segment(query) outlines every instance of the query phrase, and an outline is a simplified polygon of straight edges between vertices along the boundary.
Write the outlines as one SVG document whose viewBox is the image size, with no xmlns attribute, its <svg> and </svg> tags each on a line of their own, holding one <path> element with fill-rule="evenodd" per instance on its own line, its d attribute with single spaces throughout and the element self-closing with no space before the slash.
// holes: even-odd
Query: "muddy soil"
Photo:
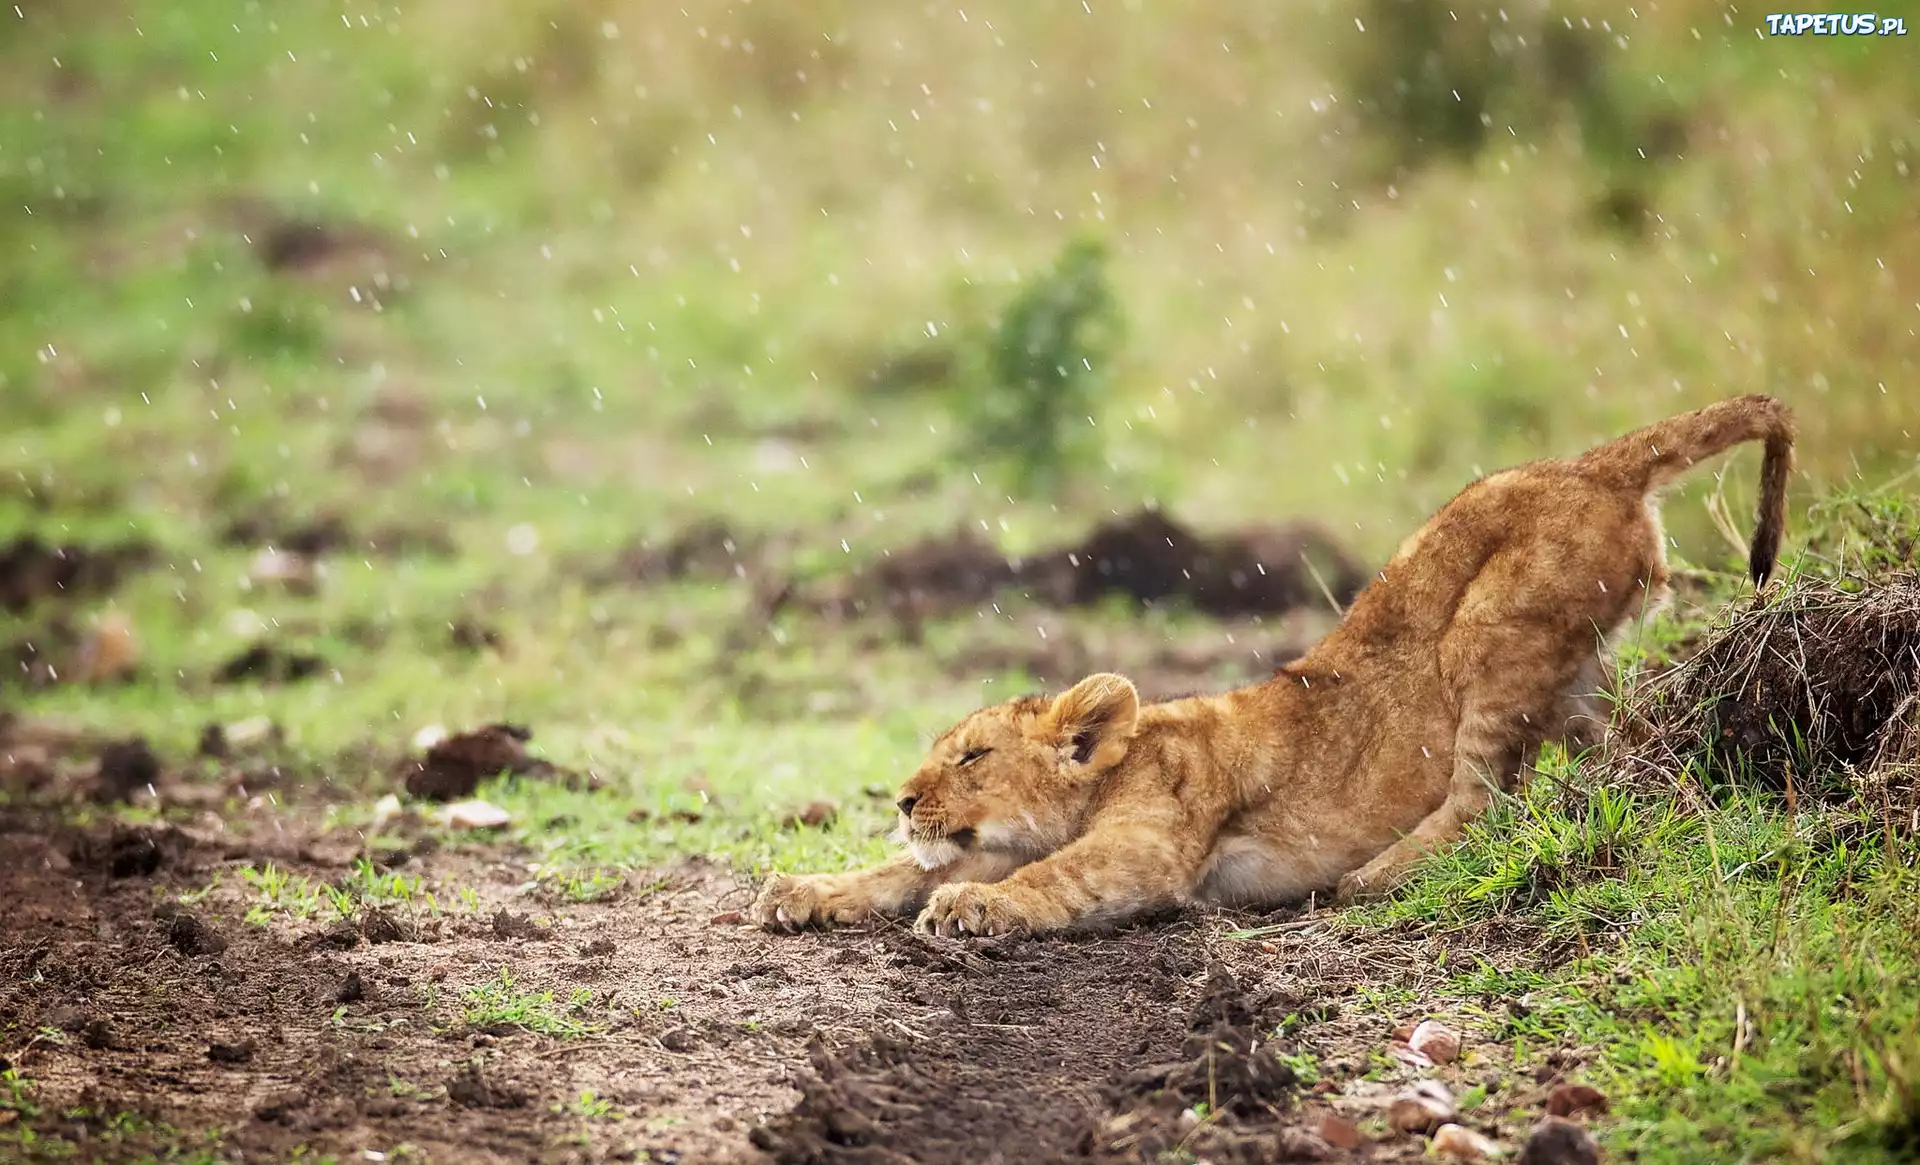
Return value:
<svg viewBox="0 0 1920 1165">
<path fill-rule="evenodd" d="M 0 547 L 0 610 L 18 614 L 41 600 L 76 597 L 110 591 L 127 573 L 149 566 L 156 555 L 152 547 L 140 542 L 94 547 L 72 544 L 51 544 L 28 534 Z"/>
<path fill-rule="evenodd" d="M 1308 522 L 1262 527 L 1205 536 L 1156 510 L 1142 510 L 1103 521 L 1084 537 L 1024 559 L 1011 559 L 970 528 L 890 552 L 844 576 L 809 585 L 789 584 L 773 589 L 769 612 L 790 606 L 844 619 L 871 613 L 888 613 L 911 630 L 924 620 L 986 606 L 1002 593 L 1013 592 L 1052 607 L 1090 606 L 1117 597 L 1141 604 L 1181 603 L 1203 614 L 1224 618 L 1278 614 L 1304 608 L 1345 606 L 1365 583 L 1367 574 L 1326 532 Z"/>
<path fill-rule="evenodd" d="M 752 888 L 731 871 L 695 860 L 639 878 L 610 900 L 577 904 L 537 893 L 527 867 L 538 856 L 498 842 L 380 839 L 305 823 L 316 816 L 254 798 L 152 826 L 67 826 L 57 804 L 21 796 L 0 813 L 0 899 L 10 904 L 0 962 L 0 1055 L 35 1085 L 31 1108 L 2 1113 L 90 1160 L 128 1160 L 213 1136 L 231 1161 L 283 1160 L 298 1148 L 347 1158 L 409 1146 L 430 1160 L 767 1162 L 1148 1161 L 1201 1148 L 1214 1160 L 1271 1160 L 1326 1111 L 1345 1111 L 1369 1130 L 1349 1159 L 1414 1160 L 1423 1142 L 1386 1133 L 1376 1117 L 1399 1081 L 1423 1074 L 1491 1089 L 1475 1123 L 1513 1145 L 1545 1084 L 1502 1077 L 1497 1031 L 1479 1032 L 1462 1063 L 1422 1072 L 1373 1057 L 1395 1027 L 1425 1014 L 1381 1014 L 1352 1002 L 1355 983 L 1433 986 L 1439 952 L 1500 962 L 1538 958 L 1520 935 L 1337 938 L 1323 916 L 1247 942 L 1222 937 L 1245 920 L 1188 914 L 1116 934 L 1068 940 L 940 941 L 891 926 L 833 934 L 769 936 L 738 923 Z M 259 872 L 271 868 L 312 886 L 353 884 L 356 858 L 415 878 L 437 901 L 362 903 L 341 919 L 321 894 L 267 896 Z M 38 744 L 14 743 L 5 779 L 14 791 Z M 176 775 L 161 775 L 169 799 L 186 800 Z M 145 771 L 135 745 L 117 763 Z M 51 784 L 61 802 L 81 791 Z"/>
</svg>

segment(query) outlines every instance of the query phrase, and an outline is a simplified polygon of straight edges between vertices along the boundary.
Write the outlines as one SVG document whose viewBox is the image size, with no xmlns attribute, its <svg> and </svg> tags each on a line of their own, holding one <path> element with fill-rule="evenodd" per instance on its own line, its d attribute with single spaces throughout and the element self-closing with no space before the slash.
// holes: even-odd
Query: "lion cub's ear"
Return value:
<svg viewBox="0 0 1920 1165">
<path fill-rule="evenodd" d="M 1055 699 L 1050 708 L 1039 718 L 1036 728 L 1043 738 L 1063 751 L 1073 763 L 1087 766 L 1093 772 L 1103 771 L 1121 761 L 1138 726 L 1139 698 L 1133 683 L 1118 674 L 1102 673 L 1087 677 Z"/>
</svg>

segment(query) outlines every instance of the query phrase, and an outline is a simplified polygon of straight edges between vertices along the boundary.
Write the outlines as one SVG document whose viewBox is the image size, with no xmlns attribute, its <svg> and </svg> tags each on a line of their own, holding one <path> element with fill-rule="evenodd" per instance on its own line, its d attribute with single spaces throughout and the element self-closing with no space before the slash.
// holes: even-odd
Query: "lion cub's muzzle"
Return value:
<svg viewBox="0 0 1920 1165">
<path fill-rule="evenodd" d="M 942 824 L 931 822 L 916 822 L 909 816 L 903 816 L 896 836 L 904 842 L 917 863 L 924 869 L 933 870 L 952 864 L 975 847 L 978 839 L 977 831 L 969 827 L 949 830 Z"/>
</svg>

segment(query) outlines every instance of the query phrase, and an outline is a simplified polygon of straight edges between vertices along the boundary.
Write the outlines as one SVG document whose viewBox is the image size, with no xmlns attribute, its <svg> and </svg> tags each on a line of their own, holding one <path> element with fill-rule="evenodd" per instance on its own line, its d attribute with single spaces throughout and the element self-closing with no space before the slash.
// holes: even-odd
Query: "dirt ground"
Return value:
<svg viewBox="0 0 1920 1165">
<path fill-rule="evenodd" d="M 1351 942 L 1311 915 L 1252 941 L 1224 937 L 1251 920 L 1191 915 L 1104 937 L 962 943 L 924 938 L 898 928 L 776 938 L 738 924 L 751 887 L 711 863 L 682 863 L 601 902 L 552 904 L 529 892 L 528 853 L 487 843 L 367 852 L 357 832 L 310 830 L 265 807 L 244 819 L 176 826 L 58 829 L 18 808 L 0 818 L 0 896 L 9 903 L 0 1021 L 34 1037 L 7 1055 L 38 1086 L 36 1132 L 71 1142 L 87 1160 L 129 1160 L 206 1135 L 237 1161 L 408 1150 L 434 1160 L 891 1162 L 1152 1161 L 1182 1149 L 1205 1160 L 1335 1159 L 1315 1128 L 1331 1112 L 1360 1126 L 1352 1160 L 1414 1159 L 1424 1142 L 1386 1132 L 1379 1115 L 1400 1084 L 1420 1076 L 1487 1090 L 1487 1101 L 1464 1119 L 1511 1144 L 1524 1133 L 1521 1110 L 1539 1111 L 1547 1082 L 1503 1077 L 1498 1046 L 1475 1044 L 1455 1064 L 1418 1068 L 1385 1055 L 1395 1027 L 1420 1019 L 1355 994 L 1362 982 L 1417 997 L 1440 979 L 1436 957 L 1539 958 L 1511 935 Z M 344 880 L 359 857 L 437 884 L 478 887 L 458 908 L 362 908 L 351 923 L 277 915 L 254 924 L 234 872 L 267 864 L 319 881 Z M 517 992 L 551 992 L 550 1022 L 487 1019 L 461 1003 L 506 975 Z"/>
<path fill-rule="evenodd" d="M 1258 918 L 1193 913 L 1087 938 L 956 942 L 922 937 L 899 925 L 785 938 L 740 923 L 754 886 L 729 866 L 692 858 L 570 895 L 543 876 L 543 853 L 489 834 L 427 829 L 421 816 L 504 770 L 590 792 L 597 783 L 526 754 L 527 728 L 499 723 L 441 741 L 417 757 L 366 757 L 361 767 L 422 800 L 376 837 L 329 823 L 330 801 L 355 795 L 316 774 L 258 767 L 215 725 L 192 762 L 160 760 L 145 741 L 66 732 L 0 714 L 0 1028 L 1 1124 L 18 1124 L 21 1145 L 44 1159 L 207 1160 L 368 1159 L 817 1163 L 1123 1161 L 1413 1160 L 1427 1141 L 1389 1128 L 1386 1107 L 1413 1080 L 1436 1079 L 1472 1106 L 1458 1120 L 1515 1147 L 1556 1079 L 1508 1078 L 1497 1022 L 1503 1003 L 1440 998 L 1444 964 L 1539 965 L 1545 953 L 1525 934 L 1414 935 L 1347 930 L 1326 912 Z M 1169 549 L 1145 602 L 1197 579 L 1233 578 L 1191 596 L 1251 617 L 1193 644 L 1161 643 L 1140 657 L 1062 629 L 1014 657 L 985 642 L 954 666 L 967 671 L 1018 665 L 1064 683 L 1099 657 L 1125 659 L 1151 688 L 1262 674 L 1296 650 L 1301 628 L 1258 616 L 1262 603 L 1284 612 L 1307 593 L 1297 571 L 1250 590 L 1231 557 L 1304 563 L 1298 543 L 1261 550 L 1252 534 L 1184 560 L 1186 533 L 1154 517 L 1110 524 L 1091 539 L 1128 545 L 1061 561 L 1099 573 L 1079 603 Z M 93 584 L 78 553 L 29 545 L 8 551 L 26 601 Z M 1465 1054 L 1438 1066 L 1406 1053 L 1404 1028 L 1437 1015 L 1463 1032 Z M 709 532 L 699 550 L 674 551 L 630 576 L 672 575 L 739 551 L 729 535 Z M 330 528 L 283 535 L 285 541 L 345 538 Z"/>
</svg>

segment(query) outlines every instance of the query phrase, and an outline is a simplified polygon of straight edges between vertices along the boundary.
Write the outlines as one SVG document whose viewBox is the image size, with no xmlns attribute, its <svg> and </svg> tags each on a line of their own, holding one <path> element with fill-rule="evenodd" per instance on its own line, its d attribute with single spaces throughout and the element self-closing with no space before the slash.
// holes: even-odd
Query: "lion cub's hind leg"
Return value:
<svg viewBox="0 0 1920 1165">
<path fill-rule="evenodd" d="M 1525 749 L 1515 735 L 1490 717 L 1473 717 L 1461 728 L 1455 743 L 1455 763 L 1444 802 L 1406 834 L 1358 870 L 1346 875 L 1338 882 L 1334 902 L 1340 906 L 1394 889 L 1423 857 L 1436 848 L 1458 839 L 1465 825 L 1481 816 L 1490 805 L 1495 790 L 1510 788 L 1518 776 Z"/>
<path fill-rule="evenodd" d="M 1442 644 L 1443 670 L 1465 679 L 1454 743 L 1454 764 L 1443 803 L 1382 853 L 1340 881 L 1334 898 L 1339 904 L 1394 888 L 1427 852 L 1458 839 L 1464 826 L 1484 814 L 1497 791 L 1511 791 L 1521 779 L 1523 764 L 1535 757 L 1540 741 L 1563 730 L 1564 697 L 1593 655 L 1592 642 L 1547 620 L 1518 616 L 1495 623 L 1454 627 Z"/>
</svg>

